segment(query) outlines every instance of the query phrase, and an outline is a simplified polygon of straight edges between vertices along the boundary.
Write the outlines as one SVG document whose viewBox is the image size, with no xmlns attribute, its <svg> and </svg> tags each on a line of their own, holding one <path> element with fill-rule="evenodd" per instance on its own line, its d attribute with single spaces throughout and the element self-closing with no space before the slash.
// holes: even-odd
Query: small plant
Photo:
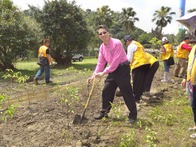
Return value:
<svg viewBox="0 0 196 147">
<path fill-rule="evenodd" d="M 171 126 L 174 124 L 175 120 L 175 118 L 173 114 L 165 114 L 164 111 L 162 111 L 157 107 L 155 108 L 154 109 L 150 111 L 150 115 L 152 119 L 156 121 L 165 123 L 166 125 Z"/>
<path fill-rule="evenodd" d="M 13 118 L 14 115 L 16 111 L 16 106 L 14 105 L 10 105 L 10 107 L 9 105 L 7 109 L 4 113 L 3 116 L 3 120 L 6 122 L 8 118 Z"/>
<path fill-rule="evenodd" d="M 74 113 L 74 108 L 72 108 L 72 104 L 74 103 L 78 103 L 79 99 L 78 94 L 78 88 L 66 86 L 65 89 L 65 90 L 63 93 L 62 91 L 58 93 L 60 94 L 58 94 L 60 97 L 60 101 L 65 104 L 67 109 L 68 109 L 68 113 Z"/>
<path fill-rule="evenodd" d="M 157 146 L 155 142 L 157 139 L 156 138 L 156 134 L 158 134 L 154 131 L 153 131 L 148 127 L 147 127 L 144 129 L 148 132 L 147 133 L 145 137 L 145 142 L 147 143 L 152 147 L 156 147 Z"/>
<path fill-rule="evenodd" d="M 120 142 L 119 146 L 122 147 L 134 147 L 135 145 L 134 138 L 135 134 L 134 130 L 131 130 L 128 134 L 126 133 L 127 134 L 122 134 L 121 139 L 120 137 Z"/>
<path fill-rule="evenodd" d="M 11 79 L 11 82 L 17 81 L 15 82 L 19 83 L 25 83 L 29 78 L 29 76 L 25 75 L 23 76 L 21 72 L 15 72 L 11 69 L 6 69 L 6 73 L 2 76 L 4 79 Z"/>
<path fill-rule="evenodd" d="M 122 107 L 122 101 L 119 101 L 121 102 L 115 105 L 112 103 L 111 104 L 112 109 L 111 107 L 111 109 L 114 115 L 115 115 L 115 119 L 120 119 L 118 120 L 123 119 L 124 119 L 124 117 Z"/>
</svg>

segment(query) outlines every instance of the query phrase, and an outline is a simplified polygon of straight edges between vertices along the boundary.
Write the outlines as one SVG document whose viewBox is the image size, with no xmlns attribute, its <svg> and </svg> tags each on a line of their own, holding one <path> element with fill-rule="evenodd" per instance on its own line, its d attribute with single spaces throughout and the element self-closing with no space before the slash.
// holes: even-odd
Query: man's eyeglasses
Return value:
<svg viewBox="0 0 196 147">
<path fill-rule="evenodd" d="M 108 32 L 103 32 L 99 33 L 100 36 L 104 34 L 104 35 Z"/>
</svg>

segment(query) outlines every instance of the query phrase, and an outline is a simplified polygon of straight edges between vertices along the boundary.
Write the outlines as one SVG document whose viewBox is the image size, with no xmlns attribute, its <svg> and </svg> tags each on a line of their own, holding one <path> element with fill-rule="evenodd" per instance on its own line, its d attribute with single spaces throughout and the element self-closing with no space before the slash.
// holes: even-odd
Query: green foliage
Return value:
<svg viewBox="0 0 196 147">
<path fill-rule="evenodd" d="M 137 21 L 139 21 L 139 18 L 136 17 L 136 12 L 132 9 L 134 8 L 131 7 L 127 8 L 122 8 L 122 11 L 120 17 L 120 22 L 126 33 L 130 34 L 134 27 L 134 23 Z"/>
<path fill-rule="evenodd" d="M 0 1 L 0 23 L 1 21 L 0 28 L 0 67 L 3 71 L 7 68 L 13 68 L 13 63 L 16 61 L 17 57 L 27 56 L 27 50 L 32 50 L 33 44 L 36 44 L 36 39 L 38 35 L 32 26 L 28 26 L 31 24 L 24 17 L 22 13 L 23 12 L 20 12 L 18 8 L 14 6 L 12 2 L 9 0 L 4 0 Z"/>
<path fill-rule="evenodd" d="M 21 72 L 15 72 L 11 69 L 6 69 L 6 73 L 2 76 L 4 79 L 9 79 L 13 82 L 16 81 L 14 82 L 21 83 L 25 83 L 29 78 L 29 76 L 25 75 L 23 76 Z"/>
<path fill-rule="evenodd" d="M 5 122 L 6 122 L 8 118 L 13 118 L 13 117 L 16 112 L 16 110 L 17 106 L 13 105 L 8 105 L 5 109 L 3 106 L 5 102 L 9 100 L 9 97 L 5 97 L 4 95 L 0 95 L 0 110 L 4 109 L 1 113 L 1 115 L 0 119 L 4 121 Z"/>
<path fill-rule="evenodd" d="M 161 40 L 159 40 L 155 37 L 153 38 L 149 41 L 151 43 L 152 47 L 152 48 L 157 49 L 159 49 L 161 46 Z"/>
<path fill-rule="evenodd" d="M 127 134 L 126 132 L 126 134 L 122 134 L 121 139 L 120 137 L 120 142 L 119 146 L 122 147 L 134 147 L 135 145 L 134 139 L 135 135 L 135 134 L 134 130 L 129 130 L 131 131 Z"/>
<path fill-rule="evenodd" d="M 38 19 L 44 32 L 44 36 L 50 38 L 51 40 L 52 55 L 55 60 L 58 64 L 70 64 L 71 62 L 71 58 L 75 52 L 81 51 L 87 47 L 87 43 L 89 38 L 90 38 L 86 23 L 84 20 L 81 9 L 75 5 L 75 2 L 69 3 L 65 0 L 59 0 L 57 1 L 46 1 L 42 11 L 41 9 L 40 12 L 40 16 Z M 65 55 L 62 54 L 65 53 Z"/>
<path fill-rule="evenodd" d="M 113 11 L 108 7 L 110 6 L 102 6 L 101 8 L 97 8 L 96 14 L 94 19 L 96 23 L 96 26 L 103 24 L 104 24 L 108 27 L 110 28 L 112 26 L 113 22 L 112 19 L 113 21 Z"/>
<path fill-rule="evenodd" d="M 114 115 L 115 113 L 115 119 L 123 119 L 124 117 L 122 107 L 122 102 L 121 100 L 119 104 L 115 104 L 115 106 L 112 102 L 111 105 L 112 108 L 111 109 L 113 113 Z"/>
<path fill-rule="evenodd" d="M 158 107 L 154 108 L 153 110 L 149 111 L 149 114 L 150 116 L 154 121 L 161 122 L 169 126 L 175 125 L 174 124 L 176 120 L 175 116 L 174 115 L 169 113 L 165 114 L 163 110 L 162 112 Z"/>
<path fill-rule="evenodd" d="M 159 35 L 160 38 L 158 39 L 160 39 L 162 35 L 161 36 L 162 30 L 162 28 L 167 26 L 168 23 L 171 23 L 172 19 L 172 15 L 173 15 L 177 14 L 175 12 L 171 12 L 170 13 L 171 9 L 172 8 L 163 6 L 158 10 L 157 9 L 153 15 L 154 18 L 151 20 L 156 23 Z"/>
<path fill-rule="evenodd" d="M 150 43 L 151 37 L 151 35 L 146 33 L 142 33 L 138 38 L 138 41 L 145 47 L 150 48 L 151 47 Z"/>
<path fill-rule="evenodd" d="M 155 142 L 156 142 L 157 138 L 156 140 L 156 134 L 158 134 L 154 131 L 153 131 L 148 127 L 145 128 L 145 129 L 147 132 L 145 138 L 145 142 L 149 144 L 150 146 L 151 147 L 156 147 L 157 146 Z"/>
<path fill-rule="evenodd" d="M 60 102 L 61 102 L 66 105 L 67 110 L 68 108 L 68 113 L 74 113 L 74 108 L 72 106 L 73 103 L 78 103 L 79 101 L 78 92 L 78 88 L 66 86 L 64 90 L 64 92 L 62 92 L 62 91 L 57 94 L 60 96 Z"/>
</svg>

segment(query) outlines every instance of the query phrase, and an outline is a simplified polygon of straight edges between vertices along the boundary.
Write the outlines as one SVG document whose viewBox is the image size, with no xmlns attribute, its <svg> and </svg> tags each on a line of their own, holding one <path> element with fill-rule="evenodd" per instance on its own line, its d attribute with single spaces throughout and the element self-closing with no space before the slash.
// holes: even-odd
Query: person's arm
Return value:
<svg viewBox="0 0 196 147">
<path fill-rule="evenodd" d="M 192 48 L 187 44 L 185 43 L 183 44 L 182 44 L 181 48 L 186 50 L 191 51 Z"/>
<path fill-rule="evenodd" d="M 130 44 L 127 49 L 127 57 L 129 62 L 130 60 L 130 64 L 132 61 L 134 52 L 137 50 L 137 46 L 134 44 Z"/>
<path fill-rule="evenodd" d="M 49 49 L 46 50 L 46 55 L 50 65 L 51 61 L 52 63 L 52 58 L 49 52 Z"/>
<path fill-rule="evenodd" d="M 98 58 L 98 60 L 94 73 L 102 72 L 106 66 L 107 62 L 104 57 L 103 52 L 102 46 L 100 46 Z"/>
</svg>

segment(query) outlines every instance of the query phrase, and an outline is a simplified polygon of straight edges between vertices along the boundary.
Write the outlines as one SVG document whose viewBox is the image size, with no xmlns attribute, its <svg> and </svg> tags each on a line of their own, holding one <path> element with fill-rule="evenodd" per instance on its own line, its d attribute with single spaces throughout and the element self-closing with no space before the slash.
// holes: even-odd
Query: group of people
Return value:
<svg viewBox="0 0 196 147">
<path fill-rule="evenodd" d="M 138 42 L 133 39 L 129 34 L 124 37 L 124 42 L 127 47 L 127 53 L 126 53 L 120 40 L 111 37 L 108 28 L 104 25 L 100 25 L 97 30 L 99 39 L 103 42 L 100 47 L 97 65 L 93 74 L 87 81 L 89 83 L 96 78 L 101 76 L 107 75 L 102 93 L 102 108 L 99 114 L 94 119 L 102 119 L 103 117 L 107 117 L 114 99 L 116 89 L 119 87 L 121 93 L 125 102 L 125 103 L 129 110 L 128 122 L 135 122 L 137 119 L 137 112 L 136 103 L 141 100 L 141 96 L 146 94 L 149 95 L 151 85 L 154 75 L 159 67 L 159 63 L 157 59 L 153 56 L 145 52 L 143 46 Z M 196 130 L 196 93 L 195 89 L 196 75 L 196 65 L 195 60 L 196 54 L 195 50 L 196 48 L 196 44 L 192 50 L 188 44 L 190 40 L 190 37 L 185 37 L 183 42 L 178 46 L 176 54 L 177 60 L 175 67 L 175 77 L 184 77 L 185 71 L 187 70 L 187 74 L 186 83 L 190 83 L 188 87 L 189 87 L 189 94 L 191 97 L 191 105 L 193 110 L 194 116 L 195 126 L 192 128 Z M 163 78 L 160 82 L 171 82 L 169 70 L 171 65 L 174 65 L 174 50 L 173 46 L 166 37 L 162 37 L 162 45 L 161 49 L 160 54 L 164 64 L 164 69 Z M 132 74 L 133 90 L 130 81 L 131 76 L 130 73 Z M 187 60 L 189 59 L 188 65 L 188 71 L 186 68 Z M 184 85 L 185 80 L 183 80 L 182 85 Z M 191 51 L 189 56 L 190 49 Z M 108 66 L 104 65 L 108 64 Z"/>
<path fill-rule="evenodd" d="M 151 55 L 145 52 L 143 46 L 138 42 L 133 39 L 129 34 L 124 37 L 124 42 L 127 47 L 127 54 L 125 51 L 122 43 L 120 40 L 110 37 L 109 29 L 104 25 L 100 25 L 97 30 L 98 35 L 99 39 L 103 42 L 100 47 L 99 50 L 98 62 L 94 72 L 90 78 L 86 81 L 89 83 L 93 80 L 98 77 L 103 77 L 101 76 L 107 75 L 102 93 L 102 108 L 99 114 L 94 119 L 101 119 L 104 117 L 108 117 L 108 113 L 110 112 L 111 106 L 111 102 L 112 104 L 114 99 L 115 93 L 117 88 L 119 88 L 125 102 L 125 103 L 129 110 L 128 122 L 132 123 L 137 120 L 137 113 L 136 102 L 140 102 L 141 97 L 144 93 L 149 94 L 152 81 L 155 73 L 159 67 L 159 63 L 157 59 Z M 133 89 L 130 82 L 131 78 L 132 73 Z M 104 65 L 108 64 L 108 66 Z"/>
<path fill-rule="evenodd" d="M 99 49 L 99 53 L 97 65 L 94 72 L 91 77 L 86 80 L 89 85 L 95 78 L 102 77 L 107 74 L 102 92 L 102 108 L 99 114 L 95 116 L 95 119 L 101 119 L 105 116 L 107 119 L 109 113 L 111 109 L 111 103 L 113 103 L 117 87 L 119 88 L 129 112 L 128 121 L 130 123 L 137 121 L 137 112 L 136 103 L 140 102 L 142 95 L 150 95 L 150 91 L 152 82 L 155 74 L 159 67 L 159 61 L 155 57 L 148 53 L 144 51 L 143 46 L 138 42 L 133 39 L 129 34 L 124 37 L 124 42 L 127 47 L 127 54 L 125 51 L 122 42 L 118 39 L 110 37 L 109 29 L 104 25 L 100 25 L 97 30 L 98 36 L 102 43 Z M 192 129 L 196 130 L 196 63 L 195 59 L 196 55 L 196 45 L 192 48 L 187 44 L 191 41 L 189 37 L 185 37 L 183 42 L 178 46 L 176 55 L 177 59 L 174 76 L 177 77 L 186 77 L 182 82 L 182 86 L 187 87 L 191 101 L 192 111 L 193 111 L 195 124 Z M 50 43 L 49 39 L 44 39 L 43 44 L 39 49 L 38 55 L 40 68 L 36 74 L 34 80 L 35 84 L 38 84 L 38 80 L 43 72 L 45 71 L 45 80 L 46 84 L 50 83 L 50 64 L 52 61 L 49 51 L 49 47 Z M 160 52 L 161 58 L 164 64 L 164 69 L 163 78 L 160 82 L 171 82 L 169 70 L 170 66 L 174 64 L 174 49 L 172 45 L 165 36 L 162 39 L 162 46 Z M 131 85 L 131 76 L 133 82 Z M 184 75 L 187 71 L 187 76 Z"/>
</svg>

